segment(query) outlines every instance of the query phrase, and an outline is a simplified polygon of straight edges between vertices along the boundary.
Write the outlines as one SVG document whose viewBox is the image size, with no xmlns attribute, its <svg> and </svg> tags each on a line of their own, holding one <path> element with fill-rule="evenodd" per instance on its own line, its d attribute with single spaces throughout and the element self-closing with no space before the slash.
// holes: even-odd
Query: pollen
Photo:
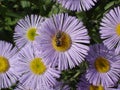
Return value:
<svg viewBox="0 0 120 90">
<path fill-rule="evenodd" d="M 98 57 L 95 61 L 94 64 L 97 71 L 101 73 L 105 73 L 109 71 L 110 68 L 110 64 L 108 60 L 102 57 Z"/>
<path fill-rule="evenodd" d="M 28 40 L 33 41 L 35 40 L 35 36 L 37 35 L 36 32 L 36 28 L 29 28 L 26 33 L 26 36 Z"/>
<path fill-rule="evenodd" d="M 30 69 L 34 74 L 38 75 L 42 74 L 46 71 L 46 67 L 42 61 L 42 59 L 40 58 L 34 58 L 30 63 Z"/>
<path fill-rule="evenodd" d="M 5 73 L 7 70 L 8 72 L 8 70 L 10 67 L 8 60 L 8 59 L 2 56 L 0 56 L 0 73 Z"/>
<path fill-rule="evenodd" d="M 52 39 L 52 45 L 55 50 L 61 52 L 67 51 L 71 46 L 71 39 L 69 35 L 64 32 L 59 32 L 55 34 Z"/>
<path fill-rule="evenodd" d="M 90 85 L 89 90 L 104 90 L 104 89 L 101 85 L 97 86 Z"/>
<path fill-rule="evenodd" d="M 119 23 L 116 27 L 116 33 L 119 37 L 120 35 L 120 25 Z"/>
</svg>

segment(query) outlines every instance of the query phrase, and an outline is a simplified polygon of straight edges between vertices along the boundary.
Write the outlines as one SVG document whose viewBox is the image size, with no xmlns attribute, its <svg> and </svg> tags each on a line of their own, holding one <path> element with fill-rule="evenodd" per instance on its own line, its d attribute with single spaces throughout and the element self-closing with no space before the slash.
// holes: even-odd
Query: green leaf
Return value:
<svg viewBox="0 0 120 90">
<path fill-rule="evenodd" d="M 112 1 L 110 2 L 104 7 L 105 11 L 109 9 L 114 6 L 115 2 L 116 1 Z"/>
<path fill-rule="evenodd" d="M 28 1 L 21 1 L 21 6 L 24 8 L 30 7 L 30 2 Z"/>
</svg>

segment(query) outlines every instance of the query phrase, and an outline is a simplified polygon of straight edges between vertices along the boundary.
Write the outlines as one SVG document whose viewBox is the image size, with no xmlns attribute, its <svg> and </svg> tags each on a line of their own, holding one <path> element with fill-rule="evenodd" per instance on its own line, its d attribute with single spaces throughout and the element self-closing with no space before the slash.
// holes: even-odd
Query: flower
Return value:
<svg viewBox="0 0 120 90">
<path fill-rule="evenodd" d="M 72 68 L 76 66 L 74 65 L 79 65 L 84 59 L 85 55 L 86 56 L 89 49 L 88 45 L 86 44 L 89 44 L 89 38 L 87 30 L 83 25 L 83 23 L 74 17 L 70 16 L 67 15 L 69 14 L 57 14 L 59 15 L 55 15 L 47 19 L 43 22 L 41 26 L 41 30 L 38 30 L 38 34 L 42 34 L 41 35 L 36 37 L 36 44 L 33 45 L 37 46 L 35 47 L 42 51 L 43 57 L 47 59 L 45 59 L 47 63 L 51 64 L 52 67 L 58 67 L 59 70 L 63 70 L 68 69 L 68 67 Z"/>
<path fill-rule="evenodd" d="M 70 88 L 67 84 L 66 86 L 65 83 L 61 82 L 57 82 L 53 87 L 47 86 L 42 86 L 42 88 L 40 89 L 31 89 L 27 86 L 21 85 L 23 84 L 18 84 L 16 88 L 13 90 L 70 90 Z"/>
<path fill-rule="evenodd" d="M 104 90 L 105 88 L 100 85 L 99 86 L 95 86 L 89 83 L 85 77 L 85 74 L 83 74 L 80 79 L 80 80 L 77 85 L 76 87 L 78 88 L 75 90 Z"/>
<path fill-rule="evenodd" d="M 116 54 L 120 53 L 120 7 L 119 6 L 109 11 L 103 18 L 101 23 L 100 30 L 101 38 L 103 39 L 103 43 L 110 49 L 117 48 L 115 50 Z"/>
<path fill-rule="evenodd" d="M 70 90 L 70 89 L 69 85 L 67 85 L 63 82 L 57 82 L 55 86 L 48 90 Z"/>
<path fill-rule="evenodd" d="M 37 89 L 31 89 L 28 87 L 21 84 L 18 84 L 16 88 L 13 90 L 55 90 L 50 88 L 52 87 L 46 86 L 42 86 L 41 89 L 37 88 L 39 89 L 35 88 Z"/>
<path fill-rule="evenodd" d="M 96 86 L 100 85 L 106 87 L 110 87 L 114 86 L 117 82 L 120 76 L 120 55 L 116 55 L 114 52 L 114 50 L 110 50 L 105 46 L 102 44 L 97 44 L 90 46 L 90 51 L 88 52 L 88 56 L 86 58 L 87 62 L 88 60 L 89 66 L 89 67 L 87 71 L 86 77 L 89 82 L 90 83 Z"/>
<path fill-rule="evenodd" d="M 44 90 L 70 90 L 70 89 L 69 85 L 64 84 L 66 83 L 61 82 L 57 82 L 53 87 L 48 87 L 46 86 L 41 89 Z"/>
<path fill-rule="evenodd" d="M 116 87 L 112 88 L 108 87 L 104 87 L 100 85 L 99 86 L 95 86 L 89 83 L 85 77 L 85 74 L 83 74 L 80 79 L 80 80 L 77 85 L 76 87 L 78 88 L 75 90 L 119 90 L 120 88 L 119 87 L 115 88 Z"/>
<path fill-rule="evenodd" d="M 98 1 L 96 0 L 57 0 L 58 3 L 63 4 L 61 5 L 67 9 L 74 11 L 76 10 L 79 11 L 85 11 L 91 9 L 94 5 L 95 7 L 95 3 Z"/>
<path fill-rule="evenodd" d="M 24 19 L 20 19 L 18 22 L 18 23 L 15 28 L 14 36 L 12 37 L 14 37 L 14 41 L 15 41 L 17 47 L 20 48 L 24 47 L 25 45 L 32 44 L 34 42 L 35 38 L 38 34 L 35 32 L 40 28 L 41 24 L 44 20 L 41 16 L 35 15 L 27 16 L 29 15 L 25 16 L 25 18 Z"/>
<path fill-rule="evenodd" d="M 11 86 L 16 83 L 16 82 L 18 78 L 17 73 L 16 75 L 16 70 L 14 69 L 15 67 L 15 62 L 16 64 L 15 58 L 17 54 L 16 55 L 17 51 L 17 48 L 13 47 L 15 48 L 13 48 L 12 44 L 9 43 L 4 41 L 0 41 L 0 90 L 3 88 L 7 88 Z"/>
<path fill-rule="evenodd" d="M 55 85 L 57 81 L 57 80 L 55 79 L 60 77 L 59 73 L 60 75 L 60 71 L 56 70 L 58 69 L 52 68 L 47 64 L 46 63 L 45 61 L 44 63 L 44 59 L 40 57 L 40 53 L 38 54 L 39 51 L 35 51 L 34 47 L 32 46 L 34 45 L 28 45 L 23 48 L 22 49 L 18 54 L 17 61 L 18 59 L 17 63 L 17 67 L 16 69 L 18 73 L 21 77 L 19 79 L 20 84 L 23 84 L 21 85 L 26 86 L 33 90 L 41 90 L 41 88 L 50 86 L 51 87 Z"/>
</svg>

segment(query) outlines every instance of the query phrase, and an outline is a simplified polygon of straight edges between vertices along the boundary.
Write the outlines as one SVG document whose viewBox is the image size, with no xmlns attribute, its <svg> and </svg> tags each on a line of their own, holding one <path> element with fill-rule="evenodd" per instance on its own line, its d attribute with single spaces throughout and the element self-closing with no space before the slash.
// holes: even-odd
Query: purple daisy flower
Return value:
<svg viewBox="0 0 120 90">
<path fill-rule="evenodd" d="M 102 42 L 110 49 L 117 48 L 115 50 L 116 54 L 120 53 L 120 7 L 115 7 L 115 8 L 111 10 L 103 17 L 100 28 L 101 37 L 104 41 Z"/>
<path fill-rule="evenodd" d="M 86 79 L 84 74 L 83 74 L 80 79 L 80 80 L 77 85 L 76 87 L 78 88 L 75 90 L 120 90 L 119 86 L 116 88 L 104 87 L 100 85 L 99 86 L 95 86 L 89 83 L 90 82 L 86 80 L 88 79 Z"/>
<path fill-rule="evenodd" d="M 70 89 L 69 85 L 67 85 L 63 82 L 57 82 L 55 86 L 48 90 L 70 90 Z"/>
<path fill-rule="evenodd" d="M 51 64 L 52 67 L 58 66 L 59 69 L 62 70 L 68 69 L 68 67 L 72 68 L 76 66 L 74 65 L 79 65 L 84 59 L 85 55 L 86 56 L 89 49 L 88 45 L 85 44 L 89 44 L 89 38 L 87 30 L 83 25 L 83 23 L 74 17 L 70 16 L 67 15 L 69 14 L 57 14 L 59 15 L 55 15 L 47 19 L 43 22 L 41 26 L 41 30 L 38 30 L 38 34 L 40 34 L 40 36 L 37 36 L 36 39 L 36 44 L 35 44 L 37 48 L 41 50 L 44 58 L 46 58 L 45 61 L 50 64 Z"/>
<path fill-rule="evenodd" d="M 98 1 L 96 0 L 56 0 L 59 2 L 57 3 L 63 4 L 61 5 L 67 9 L 74 11 L 76 10 L 79 11 L 85 11 L 91 9 L 94 5 L 95 7 L 95 3 Z"/>
<path fill-rule="evenodd" d="M 45 86 L 41 89 L 44 90 L 70 90 L 70 89 L 69 85 L 65 85 L 65 83 L 61 82 L 57 82 L 53 87 L 49 87 Z"/>
<path fill-rule="evenodd" d="M 32 44 L 34 42 L 35 38 L 38 34 L 35 32 L 40 28 L 41 24 L 44 20 L 41 16 L 35 15 L 27 16 L 29 15 L 25 16 L 25 18 L 24 19 L 20 19 L 18 22 L 17 26 L 15 27 L 15 31 L 14 36 L 13 36 L 17 47 L 20 48 L 21 48 L 26 45 L 28 44 Z"/>
<path fill-rule="evenodd" d="M 57 80 L 55 79 L 60 77 L 60 71 L 56 70 L 57 69 L 52 68 L 47 64 L 46 63 L 44 59 L 40 57 L 40 53 L 38 54 L 39 51 L 35 51 L 34 47 L 31 45 L 26 45 L 18 54 L 17 63 L 17 67 L 16 69 L 18 73 L 21 77 L 19 79 L 20 84 L 23 84 L 21 85 L 26 86 L 30 88 L 31 89 L 36 90 L 40 90 L 45 87 L 50 87 L 48 86 L 52 87 L 56 84 Z"/>
<path fill-rule="evenodd" d="M 99 86 L 95 86 L 89 83 L 85 77 L 85 75 L 83 74 L 80 79 L 80 80 L 77 85 L 76 87 L 78 88 L 75 90 L 105 90 L 105 88 L 100 85 Z"/>
<path fill-rule="evenodd" d="M 47 86 L 42 86 L 41 89 L 37 88 L 39 89 L 35 88 L 37 89 L 31 89 L 27 86 L 21 85 L 23 84 L 18 84 L 18 86 L 13 90 L 54 90 Z"/>
<path fill-rule="evenodd" d="M 16 88 L 13 90 L 70 90 L 70 88 L 67 84 L 66 86 L 63 82 L 58 82 L 52 87 L 46 86 L 42 86 L 42 88 L 40 89 L 31 89 L 27 86 L 23 86 L 22 84 L 18 84 Z"/>
<path fill-rule="evenodd" d="M 90 90 L 90 84 L 84 76 L 83 75 L 80 79 L 80 80 L 76 86 L 78 88 L 75 90 Z"/>
<path fill-rule="evenodd" d="M 16 83 L 17 79 L 18 79 L 17 74 L 15 69 L 15 65 L 16 61 L 15 61 L 17 50 L 17 48 L 13 48 L 12 44 L 8 43 L 4 41 L 0 41 L 0 89 L 1 90 L 1 88 L 7 88 L 11 86 Z"/>
<path fill-rule="evenodd" d="M 89 67 L 87 72 L 86 77 L 89 82 L 90 83 L 96 86 L 101 85 L 105 87 L 110 87 L 114 86 L 117 82 L 120 76 L 120 55 L 116 55 L 114 52 L 114 50 L 110 50 L 105 46 L 102 44 L 95 44 L 97 45 L 90 46 L 90 51 L 88 52 L 88 56 L 86 58 L 89 64 Z"/>
</svg>

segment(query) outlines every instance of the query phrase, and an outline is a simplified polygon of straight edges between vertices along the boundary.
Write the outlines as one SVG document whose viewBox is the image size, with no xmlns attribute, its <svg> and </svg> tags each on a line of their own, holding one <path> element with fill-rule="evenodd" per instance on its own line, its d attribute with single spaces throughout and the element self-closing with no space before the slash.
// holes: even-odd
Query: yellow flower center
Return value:
<svg viewBox="0 0 120 90">
<path fill-rule="evenodd" d="M 104 89 L 101 85 L 97 86 L 90 85 L 89 90 L 104 90 Z"/>
<path fill-rule="evenodd" d="M 102 57 L 98 57 L 95 61 L 94 64 L 97 71 L 101 73 L 105 73 L 109 71 L 110 68 L 110 64 L 108 60 Z"/>
<path fill-rule="evenodd" d="M 116 32 L 119 37 L 120 35 L 120 25 L 119 23 L 116 27 Z"/>
<path fill-rule="evenodd" d="M 4 73 L 4 72 L 8 71 L 8 70 L 10 67 L 8 60 L 8 59 L 2 56 L 0 56 L 0 73 Z"/>
<path fill-rule="evenodd" d="M 67 50 L 71 47 L 71 39 L 69 35 L 63 32 L 58 31 L 60 32 L 56 33 L 56 35 L 54 37 L 53 35 L 52 42 L 53 47 L 56 51 L 63 52 Z"/>
<path fill-rule="evenodd" d="M 35 40 L 35 36 L 39 34 L 36 34 L 36 28 L 29 28 L 26 33 L 26 36 L 28 40 L 33 41 Z"/>
<path fill-rule="evenodd" d="M 30 69 L 34 74 L 38 75 L 42 74 L 46 71 L 46 67 L 42 61 L 42 59 L 40 58 L 34 58 L 30 63 Z"/>
</svg>

